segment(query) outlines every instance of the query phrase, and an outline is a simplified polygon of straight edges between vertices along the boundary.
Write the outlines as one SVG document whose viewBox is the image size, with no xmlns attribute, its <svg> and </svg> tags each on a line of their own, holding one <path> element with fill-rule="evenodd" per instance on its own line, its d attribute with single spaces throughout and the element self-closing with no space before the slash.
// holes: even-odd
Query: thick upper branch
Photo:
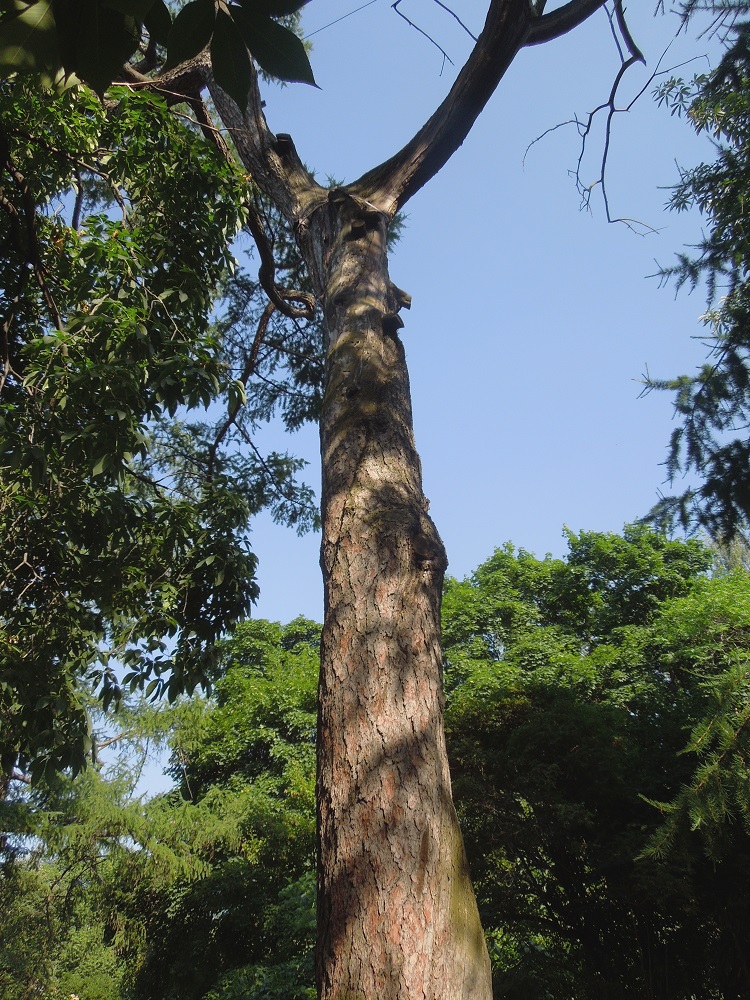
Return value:
<svg viewBox="0 0 750 1000">
<path fill-rule="evenodd" d="M 605 0 L 570 0 L 570 2 L 559 8 L 533 20 L 529 35 L 525 44 L 530 45 L 540 44 L 565 34 L 579 25 L 604 5 Z"/>
<path fill-rule="evenodd" d="M 289 136 L 274 135 L 268 128 L 257 83 L 257 75 L 253 73 L 247 109 L 244 115 L 236 104 L 211 78 L 209 88 L 212 98 L 223 123 L 229 132 L 239 157 L 257 185 L 274 203 L 291 224 L 295 225 L 307 212 L 312 202 L 324 200 L 325 194 L 301 161 Z"/>
<path fill-rule="evenodd" d="M 196 99 L 204 88 L 208 87 L 222 121 L 242 162 L 259 188 L 269 196 L 292 224 L 300 217 L 312 193 L 321 191 L 303 165 L 290 141 L 280 143 L 267 126 L 257 82 L 257 75 L 253 72 L 247 110 L 244 115 L 236 104 L 214 81 L 209 52 L 206 48 L 195 58 L 155 77 L 144 76 L 130 65 L 123 68 L 123 81 L 133 88 L 146 90 L 163 96 L 169 105 Z"/>
<path fill-rule="evenodd" d="M 393 213 L 436 174 L 463 142 L 518 51 L 524 44 L 530 28 L 532 14 L 527 0 L 492 0 L 483 31 L 445 100 L 415 136 L 395 155 L 363 176 L 351 186 L 357 193 L 387 212 Z"/>
<path fill-rule="evenodd" d="M 207 49 L 197 56 L 158 76 L 146 76 L 130 64 L 123 65 L 122 78 L 114 81 L 116 83 L 125 83 L 133 89 L 161 95 L 169 106 L 182 102 L 199 93 L 207 84 L 210 74 L 210 57 Z"/>
<path fill-rule="evenodd" d="M 464 141 L 519 50 L 526 45 L 551 39 L 570 30 L 603 5 L 604 0 L 575 0 L 548 15 L 536 16 L 529 0 L 491 0 L 484 28 L 473 50 L 445 100 L 418 133 L 395 155 L 360 178 L 349 188 L 386 212 L 393 213 L 437 173 Z"/>
</svg>

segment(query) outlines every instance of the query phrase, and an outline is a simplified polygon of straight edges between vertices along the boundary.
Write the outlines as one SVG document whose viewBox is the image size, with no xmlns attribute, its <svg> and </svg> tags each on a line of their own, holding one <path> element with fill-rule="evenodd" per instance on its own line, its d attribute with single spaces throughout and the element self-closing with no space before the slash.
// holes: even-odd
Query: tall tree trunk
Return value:
<svg viewBox="0 0 750 1000">
<path fill-rule="evenodd" d="M 490 0 L 483 30 L 444 101 L 400 151 L 344 189 L 324 190 L 305 168 L 289 135 L 270 132 L 254 75 L 245 114 L 209 79 L 211 94 L 243 164 L 293 228 L 327 318 L 327 384 L 321 419 L 323 539 L 321 557 L 325 589 L 319 708 L 317 799 L 319 834 L 317 980 L 320 1000 L 491 1000 L 490 965 L 453 804 L 444 738 L 440 639 L 440 599 L 446 560 L 443 545 L 428 514 L 413 435 L 408 379 L 397 314 L 400 296 L 388 279 L 385 224 L 439 170 L 462 143 L 520 48 L 564 34 L 602 6 L 605 0 L 571 0 L 549 14 L 527 0 Z M 263 261 L 260 277 L 277 309 L 285 296 L 274 287 L 273 255 L 258 218 L 253 232 Z M 625 47 L 636 58 L 628 33 Z"/>
<path fill-rule="evenodd" d="M 317 974 L 320 1000 L 486 1000 L 491 997 L 490 966 L 453 803 L 444 739 L 440 615 L 441 592 L 446 560 L 443 545 L 428 514 L 414 442 L 408 378 L 397 313 L 399 294 L 388 279 L 384 215 L 344 191 L 333 191 L 328 206 L 316 213 L 318 256 L 328 331 L 327 384 L 321 426 L 323 469 L 323 518 L 322 565 L 326 589 L 320 689 L 318 788 L 319 855 Z"/>
</svg>

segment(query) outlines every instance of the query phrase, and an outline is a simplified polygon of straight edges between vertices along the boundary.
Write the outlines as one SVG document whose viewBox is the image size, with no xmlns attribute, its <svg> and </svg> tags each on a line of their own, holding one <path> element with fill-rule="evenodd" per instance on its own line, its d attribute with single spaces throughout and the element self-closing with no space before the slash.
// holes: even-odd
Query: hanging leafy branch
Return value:
<svg viewBox="0 0 750 1000">
<path fill-rule="evenodd" d="M 675 114 L 685 115 L 698 133 L 706 133 L 713 141 L 717 159 L 683 171 L 668 203 L 675 212 L 698 208 L 706 221 L 706 232 L 693 253 L 679 253 L 676 264 L 660 269 L 661 279 L 675 281 L 676 288 L 705 286 L 708 308 L 703 317 L 708 360 L 696 373 L 669 379 L 645 378 L 645 391 L 656 389 L 672 392 L 678 424 L 671 437 L 666 466 L 670 484 L 693 473 L 703 482 L 676 495 L 664 496 L 650 516 L 667 524 L 704 527 L 717 538 L 730 538 L 750 517 L 750 246 L 745 223 L 750 181 L 750 23 L 735 23 L 740 5 L 731 5 L 730 43 L 717 69 L 711 74 L 696 77 L 691 83 L 672 77 L 657 90 L 658 100 Z"/>
<path fill-rule="evenodd" d="M 12 0 L 0 22 L 0 65 L 5 73 L 32 72 L 50 83 L 84 81 L 101 95 L 121 74 L 123 65 L 135 54 L 145 37 L 145 49 L 152 45 L 167 47 L 167 69 L 191 60 L 207 48 L 217 81 L 243 108 L 246 103 L 251 69 L 250 54 L 264 72 L 280 80 L 315 83 L 304 45 L 291 28 L 275 19 L 293 16 L 307 0 L 219 0 L 192 0 L 181 8 L 174 20 L 165 0 Z"/>
</svg>

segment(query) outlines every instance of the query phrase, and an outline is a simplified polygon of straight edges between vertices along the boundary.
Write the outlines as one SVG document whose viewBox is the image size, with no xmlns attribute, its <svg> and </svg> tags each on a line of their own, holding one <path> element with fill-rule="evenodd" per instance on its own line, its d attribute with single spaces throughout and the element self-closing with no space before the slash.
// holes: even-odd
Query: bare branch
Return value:
<svg viewBox="0 0 750 1000">
<path fill-rule="evenodd" d="M 641 236 L 657 231 L 652 226 L 631 218 L 612 216 L 606 182 L 606 172 L 612 136 L 612 128 L 615 115 L 629 112 L 657 77 L 668 71 L 660 68 L 666 52 L 662 54 L 656 68 L 633 98 L 623 106 L 616 105 L 621 83 L 628 70 L 637 62 L 646 63 L 643 55 L 634 40 L 625 19 L 621 0 L 616 0 L 613 14 L 606 10 L 613 38 L 621 61 L 607 99 L 591 111 L 583 121 L 577 117 L 548 129 L 528 146 L 524 158 L 533 145 L 558 128 L 569 125 L 575 126 L 581 138 L 581 144 L 576 169 L 569 171 L 574 178 L 581 200 L 581 209 L 590 209 L 591 197 L 597 187 L 601 190 L 607 221 L 611 223 L 620 223 Z M 599 173 L 595 181 L 588 185 L 581 180 L 582 165 L 591 133 L 596 120 L 605 111 L 604 138 Z"/>
<path fill-rule="evenodd" d="M 646 61 L 641 51 L 636 44 L 631 33 L 625 17 L 622 0 L 616 0 L 615 5 L 615 15 L 618 27 L 632 59 L 646 65 Z"/>
<path fill-rule="evenodd" d="M 268 296 L 272 305 L 288 318 L 311 320 L 315 314 L 316 304 L 315 296 L 302 290 L 280 288 L 275 282 L 276 265 L 272 246 L 268 238 L 260 215 L 252 203 L 248 201 L 246 205 L 247 213 L 247 227 L 254 239 L 261 258 L 261 265 L 258 276 L 260 284 Z M 288 302 L 297 302 L 302 304 L 301 308 L 291 307 Z"/>
<path fill-rule="evenodd" d="M 443 68 L 446 61 L 453 65 L 453 61 L 448 54 L 433 37 L 409 19 L 399 8 L 402 0 L 397 0 L 391 5 L 393 10 L 411 27 L 417 31 L 439 50 L 443 58 Z"/>
<path fill-rule="evenodd" d="M 390 217 L 438 172 L 464 141 L 519 50 L 526 45 L 541 43 L 571 30 L 604 5 L 604 0 L 575 0 L 547 15 L 536 15 L 530 0 L 491 0 L 484 27 L 473 50 L 445 100 L 415 136 L 395 155 L 363 176 L 347 189 L 353 194 L 361 196 Z"/>
<path fill-rule="evenodd" d="M 81 176 L 80 168 L 77 165 L 74 170 L 76 195 L 74 207 L 71 222 L 71 228 L 77 231 L 80 227 L 80 220 L 84 199 L 85 191 Z"/>
<path fill-rule="evenodd" d="M 108 738 L 95 744 L 95 753 L 124 739 L 128 738 L 134 734 L 137 730 L 129 730 Z"/>
<path fill-rule="evenodd" d="M 443 64 L 441 68 L 441 76 L 446 61 L 453 65 L 453 61 L 450 57 L 445 49 L 429 34 L 408 18 L 400 9 L 400 5 L 404 0 L 396 0 L 391 4 L 392 8 L 409 26 L 413 28 L 427 39 L 430 43 L 434 45 L 442 55 L 443 59 Z M 455 11 L 440 0 L 433 0 L 437 6 L 454 18 L 461 27 L 469 35 L 476 44 L 478 39 L 470 30 Z"/>
<path fill-rule="evenodd" d="M 437 5 L 447 13 L 451 15 L 471 38 L 475 43 L 478 39 L 470 30 L 457 14 L 449 7 L 440 0 L 433 0 Z"/>
<path fill-rule="evenodd" d="M 443 69 L 446 61 L 453 65 L 453 61 L 448 54 L 433 37 L 408 18 L 400 9 L 400 5 L 404 0 L 397 0 L 391 5 L 392 9 L 412 27 L 426 38 L 439 50 L 443 57 Z M 472 39 L 475 43 L 479 40 L 470 30 L 458 15 L 449 7 L 440 0 L 434 0 L 438 7 L 453 17 L 463 29 Z"/>
</svg>

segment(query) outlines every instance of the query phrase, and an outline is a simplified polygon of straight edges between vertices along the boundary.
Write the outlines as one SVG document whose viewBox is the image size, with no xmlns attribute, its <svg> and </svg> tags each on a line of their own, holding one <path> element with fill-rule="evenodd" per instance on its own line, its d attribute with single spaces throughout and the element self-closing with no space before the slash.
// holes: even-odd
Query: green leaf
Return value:
<svg viewBox="0 0 750 1000">
<path fill-rule="evenodd" d="M 211 39 L 215 24 L 216 14 L 213 0 L 193 0 L 179 12 L 172 25 L 167 40 L 168 57 L 164 69 L 169 69 L 197 56 L 208 44 Z"/>
<path fill-rule="evenodd" d="M 234 380 L 227 386 L 228 396 L 228 408 L 230 416 L 234 416 L 240 407 L 247 403 L 247 398 L 244 384 L 239 380 Z"/>
<path fill-rule="evenodd" d="M 95 21 L 97 21 L 96 13 L 90 6 L 90 0 L 86 0 L 82 3 L 77 3 L 73 0 L 53 0 L 54 15 L 57 28 L 57 37 L 61 62 L 66 73 L 74 73 L 78 59 L 79 37 L 81 33 L 83 21 L 89 19 L 93 12 Z"/>
<path fill-rule="evenodd" d="M 248 49 L 242 37 L 235 29 L 235 22 L 226 14 L 220 11 L 217 17 L 211 45 L 211 54 L 212 66 L 216 82 L 235 101 L 242 111 L 246 109 L 250 85 L 252 69 Z"/>
<path fill-rule="evenodd" d="M 275 78 L 289 82 L 303 82 L 317 87 L 303 42 L 293 32 L 265 15 L 252 12 L 245 7 L 232 7 L 233 19 L 251 53 L 262 69 Z"/>
<path fill-rule="evenodd" d="M 33 3 L 27 3 L 22 0 L 11 0 L 9 7 L 0 20 L 0 70 L 6 75 L 15 72 L 35 72 L 52 76 L 56 75 L 60 64 L 55 19 L 52 8 L 52 0 L 39 0 Z"/>
<path fill-rule="evenodd" d="M 169 35 L 172 25 L 172 17 L 170 12 L 163 0 L 154 0 L 150 7 L 143 18 L 144 25 L 153 39 L 160 45 L 166 47 Z"/>
<path fill-rule="evenodd" d="M 140 40 L 141 28 L 139 21 L 132 15 L 104 6 L 101 0 L 55 0 L 54 9 L 62 61 L 66 71 L 74 73 L 100 94 L 104 92 L 135 50 Z"/>
</svg>

